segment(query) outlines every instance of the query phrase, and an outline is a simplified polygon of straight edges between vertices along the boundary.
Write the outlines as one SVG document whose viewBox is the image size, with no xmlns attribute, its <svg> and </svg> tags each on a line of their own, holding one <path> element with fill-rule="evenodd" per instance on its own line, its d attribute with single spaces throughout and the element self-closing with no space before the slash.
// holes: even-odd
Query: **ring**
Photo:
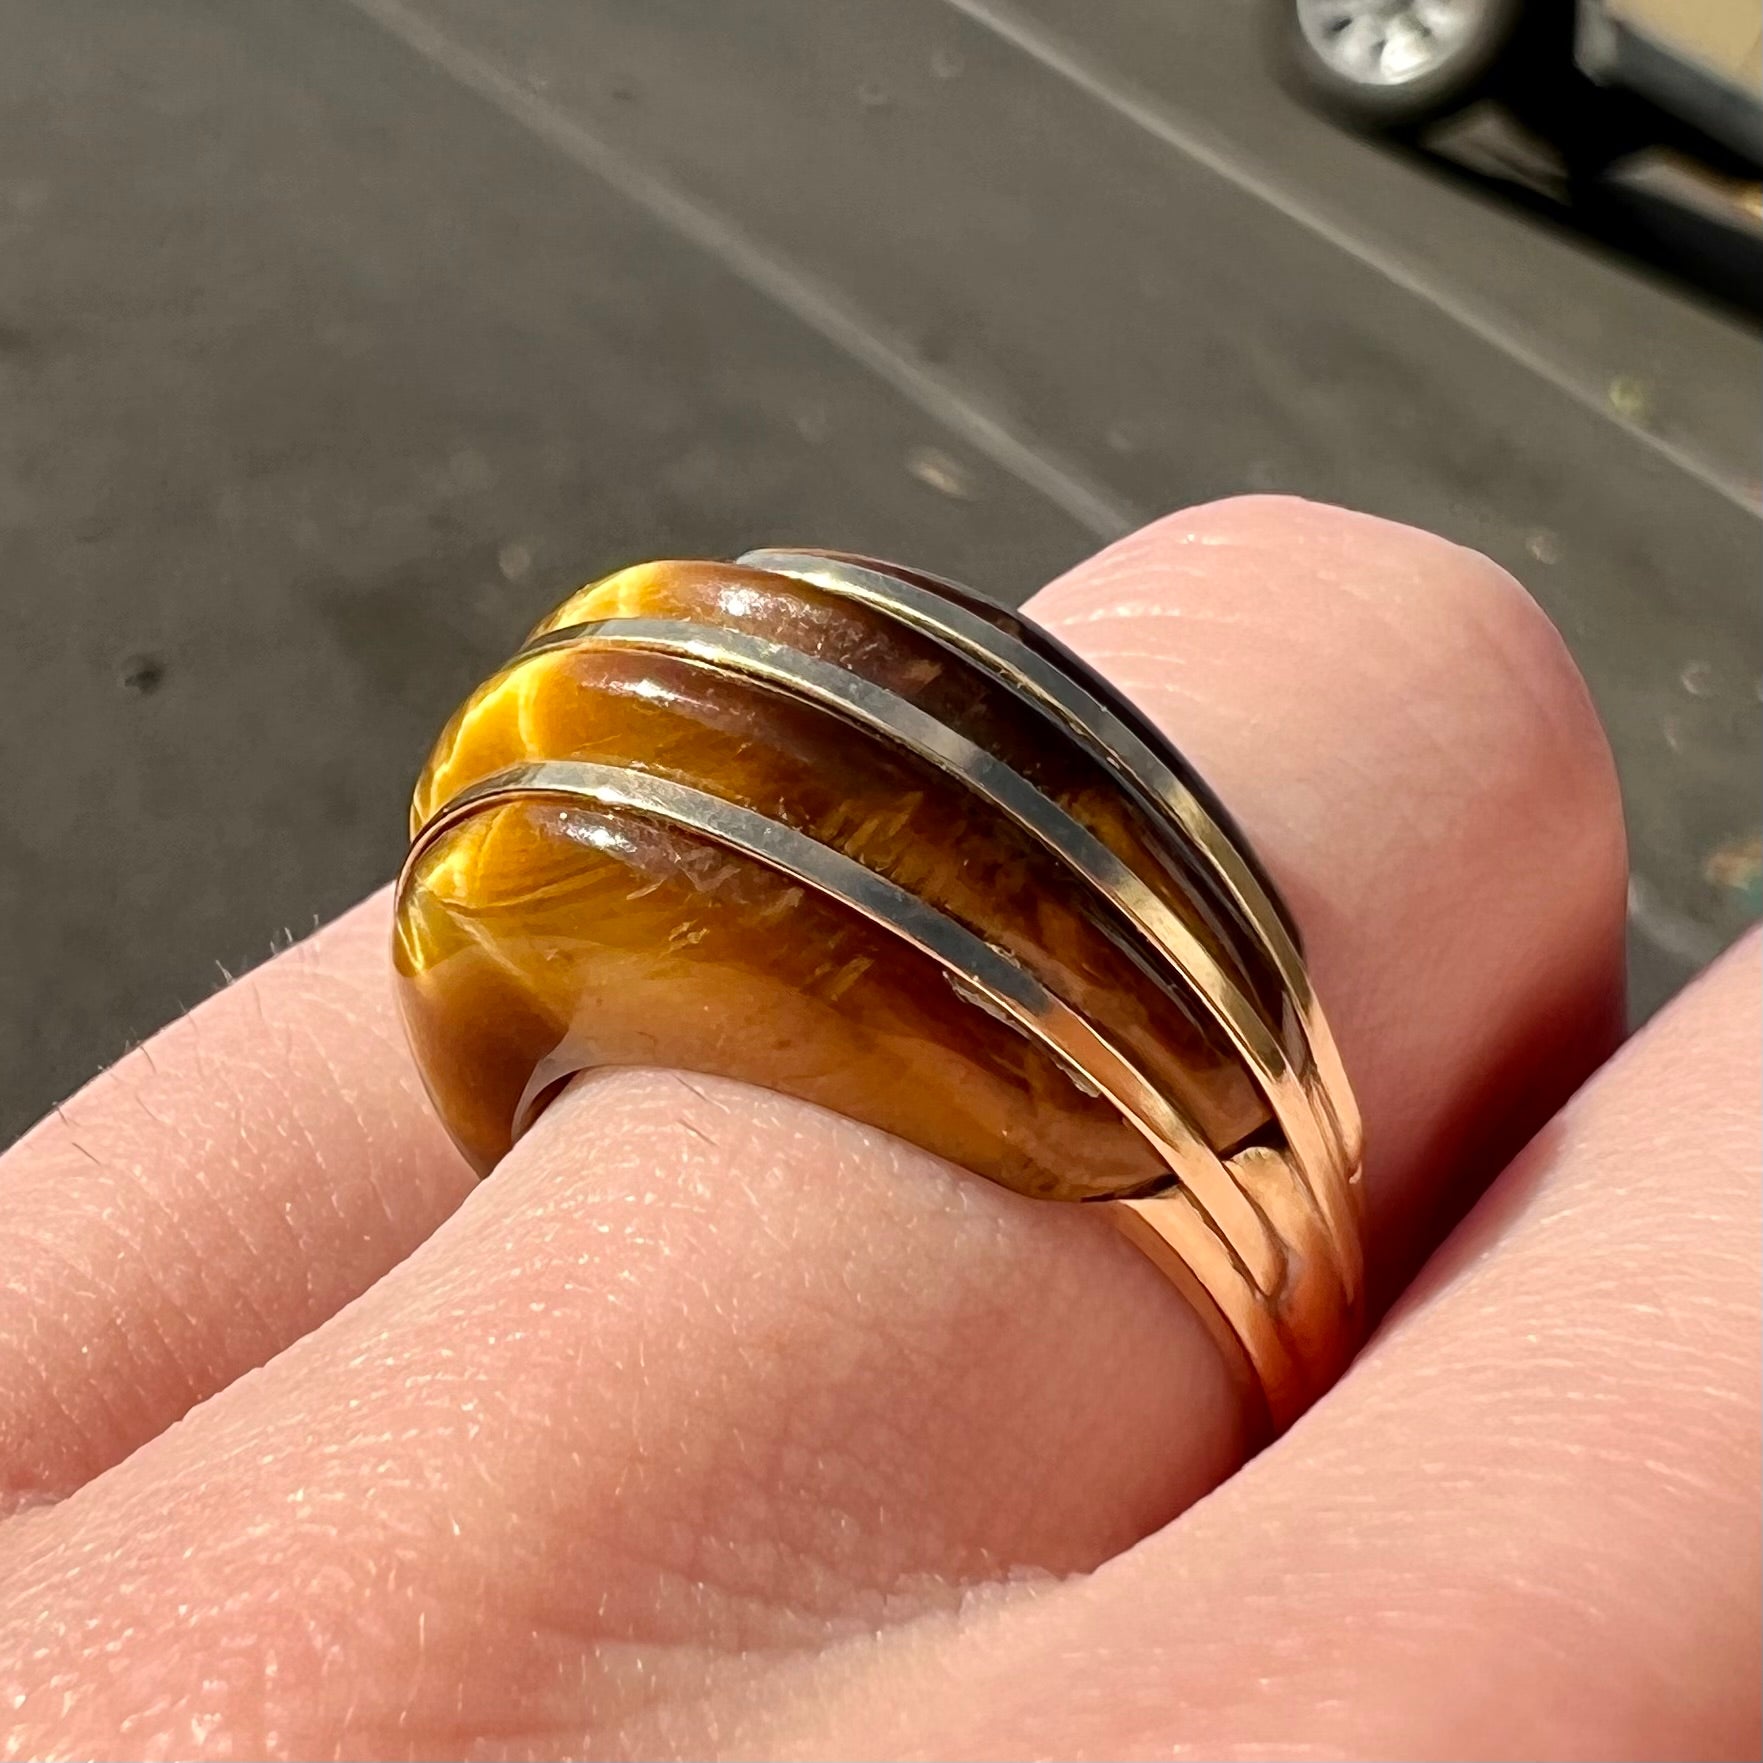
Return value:
<svg viewBox="0 0 1763 1763">
<path fill-rule="evenodd" d="M 402 1015 L 423 1080 L 447 1130 L 485 1175 L 573 1076 L 599 1067 L 658 1067 L 743 1080 L 886 1130 L 1027 1197 L 1101 1204 L 1186 1296 L 1241 1374 L 1259 1432 L 1282 1430 L 1337 1378 L 1359 1343 L 1364 1319 L 1360 1118 L 1286 908 L 1231 817 L 1162 734 L 1088 665 L 1028 619 L 939 577 L 837 552 L 760 550 L 731 563 L 666 561 L 628 568 L 572 594 L 451 717 L 418 780 L 395 910 L 394 963 Z"/>
</svg>

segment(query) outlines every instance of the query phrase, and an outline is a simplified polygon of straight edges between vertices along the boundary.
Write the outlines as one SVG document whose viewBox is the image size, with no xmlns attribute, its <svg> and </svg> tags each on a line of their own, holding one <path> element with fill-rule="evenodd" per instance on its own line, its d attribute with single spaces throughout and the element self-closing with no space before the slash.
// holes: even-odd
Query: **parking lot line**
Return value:
<svg viewBox="0 0 1763 1763">
<path fill-rule="evenodd" d="M 401 0 L 349 0 L 353 6 L 430 63 L 495 106 L 556 150 L 703 252 L 882 380 L 980 455 L 1033 489 L 1101 540 L 1111 540 L 1141 524 L 1146 515 L 929 367 L 875 321 L 817 280 L 613 146 L 475 51 L 440 30 Z"/>
<path fill-rule="evenodd" d="M 1549 358 L 1498 319 L 1427 275 L 1421 268 L 1360 235 L 1207 130 L 1197 129 L 1147 92 L 1087 58 L 1071 44 L 1029 18 L 1007 0 L 942 0 L 943 4 L 1000 39 L 1176 153 L 1268 207 L 1427 305 L 1731 504 L 1753 515 L 1763 515 L 1763 504 L 1755 487 L 1729 475 L 1690 449 L 1656 433 L 1612 405 L 1605 386 L 1584 381 Z"/>
</svg>

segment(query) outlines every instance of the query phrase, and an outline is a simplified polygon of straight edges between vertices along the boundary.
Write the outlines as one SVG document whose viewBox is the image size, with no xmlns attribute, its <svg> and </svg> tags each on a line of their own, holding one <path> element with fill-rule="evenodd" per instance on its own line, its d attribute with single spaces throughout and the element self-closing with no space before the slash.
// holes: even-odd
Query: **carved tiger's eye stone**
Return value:
<svg viewBox="0 0 1763 1763">
<path fill-rule="evenodd" d="M 578 625 L 613 618 L 677 619 L 764 637 L 831 663 L 897 694 L 1003 760 L 1090 830 L 1193 929 L 1214 959 L 1255 999 L 1295 1056 L 1301 1056 L 1302 1036 L 1284 987 L 1269 963 L 1243 954 L 1244 939 L 1212 876 L 1121 791 L 1116 779 L 992 676 L 934 639 L 858 602 L 805 581 L 739 565 L 704 561 L 668 561 L 633 566 L 577 591 L 536 627 L 528 641 Z M 984 607 L 987 620 L 1015 635 L 1034 637 L 1032 646 L 1093 681 L 1094 673 L 1046 634 L 963 588 L 934 584 L 968 608 Z M 1103 686 L 1114 705 L 1175 767 L 1227 828 L 1230 817 L 1145 718 Z M 934 579 L 886 565 L 895 575 L 929 584 Z"/>
<path fill-rule="evenodd" d="M 478 1169 L 487 1173 L 550 1090 L 577 1070 L 652 1065 L 722 1075 L 799 1097 L 895 1133 L 1020 1192 L 1051 1197 L 1138 1187 L 1160 1173 L 1148 1147 L 1112 1106 L 1079 1088 L 1057 1059 L 962 996 L 939 966 L 872 922 L 749 858 L 656 822 L 541 799 L 494 809 L 446 834 L 418 861 L 401 891 L 395 954 L 407 1027 L 424 1073 L 449 1128 Z"/>
<path fill-rule="evenodd" d="M 682 827 L 552 799 L 486 807 L 434 840 L 408 871 L 398 897 L 397 973 L 414 1044 L 443 1117 L 482 1170 L 495 1163 L 553 1089 L 576 1070 L 645 1064 L 728 1076 L 807 1099 L 883 1128 L 1025 1193 L 1074 1199 L 1131 1191 L 1162 1173 L 1142 1138 L 1045 1048 L 965 994 L 942 968 L 854 910 Z M 1177 913 L 1283 1033 L 1291 1031 L 1278 978 L 1228 935 L 1212 887 L 1092 759 L 986 672 L 931 638 L 865 606 L 788 577 L 721 564 L 671 563 L 626 570 L 569 598 L 533 635 L 540 640 L 475 692 L 445 728 L 413 797 L 413 825 L 422 827 L 457 796 L 512 766 L 543 759 L 585 761 L 668 778 L 791 827 L 895 883 L 1012 958 L 1140 1068 L 1221 1152 L 1265 1129 L 1268 1107 L 1208 1014 L 1188 998 L 1134 926 L 1021 825 L 932 761 L 828 708 L 704 659 L 632 646 L 626 620 L 669 620 L 766 639 L 886 689 L 1011 766 L 1092 833 Z"/>
</svg>

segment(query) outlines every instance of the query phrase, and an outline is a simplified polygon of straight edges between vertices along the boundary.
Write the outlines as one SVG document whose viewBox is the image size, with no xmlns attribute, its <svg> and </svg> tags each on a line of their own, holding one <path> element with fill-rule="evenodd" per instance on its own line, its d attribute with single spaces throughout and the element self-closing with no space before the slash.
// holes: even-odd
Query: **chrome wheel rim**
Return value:
<svg viewBox="0 0 1763 1763">
<path fill-rule="evenodd" d="M 1445 70 L 1470 46 L 1486 9 L 1486 0 L 1295 0 L 1298 21 L 1306 42 L 1330 70 L 1353 83 L 1370 87 L 1393 87 L 1409 84 Z"/>
</svg>

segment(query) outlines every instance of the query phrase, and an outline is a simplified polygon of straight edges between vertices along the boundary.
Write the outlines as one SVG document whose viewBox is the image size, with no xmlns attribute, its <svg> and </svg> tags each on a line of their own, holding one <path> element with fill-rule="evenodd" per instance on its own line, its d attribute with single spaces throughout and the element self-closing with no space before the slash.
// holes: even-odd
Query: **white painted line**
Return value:
<svg viewBox="0 0 1763 1763">
<path fill-rule="evenodd" d="M 1709 965 L 1723 952 L 1726 944 L 1719 934 L 1667 903 L 1661 891 L 1640 874 L 1631 875 L 1628 891 L 1628 914 L 1631 924 L 1657 948 L 1693 973 Z"/>
<path fill-rule="evenodd" d="M 711 257 L 752 288 L 874 374 L 977 453 L 1037 492 L 1095 536 L 1108 541 L 1140 525 L 1145 516 L 1078 468 L 1019 431 L 964 390 L 935 373 L 902 342 L 839 295 L 623 153 L 481 55 L 438 29 L 404 0 L 351 0 L 351 4 L 422 57 L 494 105 L 583 169 Z"/>
<path fill-rule="evenodd" d="M 1732 476 L 1687 447 L 1651 431 L 1611 407 L 1602 387 L 1584 382 L 1505 327 L 1495 316 L 1468 302 L 1412 264 L 1361 237 L 1313 207 L 1309 201 L 1223 141 L 1191 126 L 1155 97 L 1095 63 L 1003 0 L 943 0 L 944 4 L 1007 43 L 1172 150 L 1254 198 L 1436 310 L 1586 410 L 1618 428 L 1659 457 L 1748 514 L 1763 514 L 1758 488 Z"/>
</svg>

